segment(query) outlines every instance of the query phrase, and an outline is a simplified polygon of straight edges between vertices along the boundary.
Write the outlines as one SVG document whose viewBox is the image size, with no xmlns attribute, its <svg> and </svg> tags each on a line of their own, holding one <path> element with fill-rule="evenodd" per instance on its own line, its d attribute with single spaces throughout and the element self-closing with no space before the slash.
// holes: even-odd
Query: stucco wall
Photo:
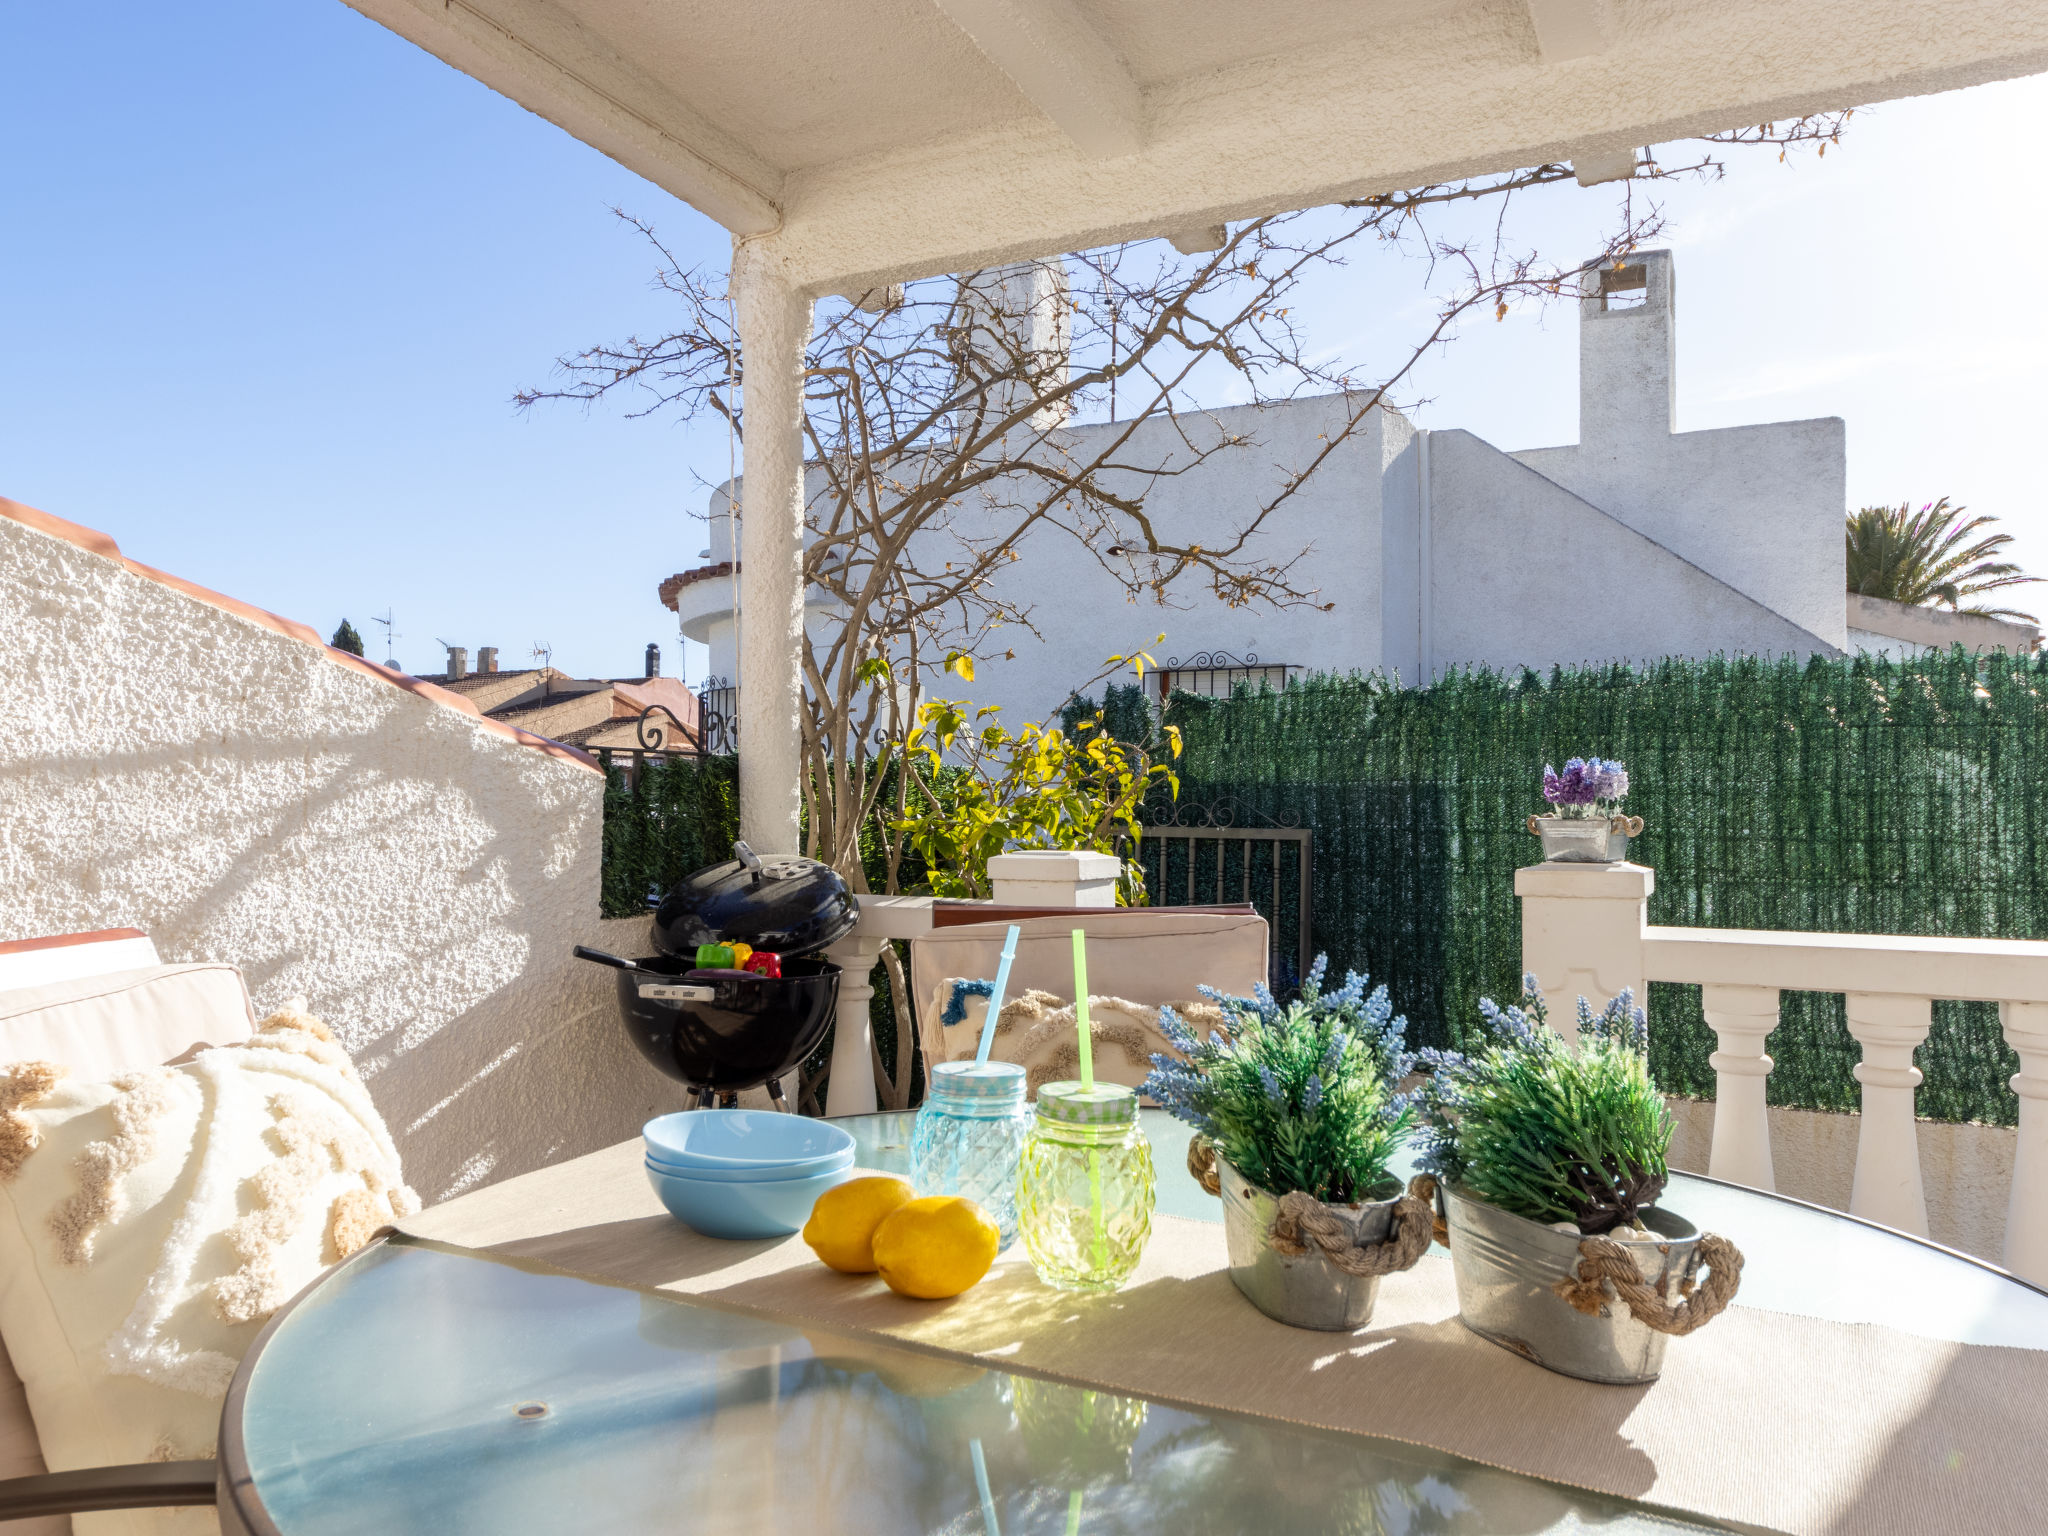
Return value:
<svg viewBox="0 0 2048 1536">
<path fill-rule="evenodd" d="M 1035 634 L 1019 627 L 1001 640 L 971 686 L 950 678 L 927 684 L 927 694 L 970 696 L 977 704 L 1000 706 L 1010 728 L 1058 709 L 1075 687 L 1100 671 L 1106 656 L 1144 648 L 1159 660 L 1218 650 L 1322 670 L 1370 669 L 1381 664 L 1381 498 L 1384 466 L 1408 442 L 1413 430 L 1398 414 L 1375 411 L 1294 497 L 1275 510 L 1241 558 L 1282 562 L 1303 554 L 1292 579 L 1316 595 L 1313 604 L 1232 608 L 1214 596 L 1198 573 L 1177 580 L 1163 605 L 1145 595 L 1133 600 L 1090 548 L 1059 528 L 1039 524 L 1017 544 L 1020 557 L 995 578 L 1005 599 L 1028 607 Z M 1325 395 L 1268 408 L 1241 407 L 1140 423 L 1118 456 L 1131 462 L 1171 464 L 1186 457 L 1182 432 L 1200 442 L 1219 432 L 1245 441 L 1218 453 L 1187 478 L 1156 480 L 1146 496 L 1146 511 L 1167 539 L 1217 548 L 1277 493 L 1289 469 L 1308 464 L 1348 417 L 1345 398 Z M 690 584 L 679 596 L 686 635 L 709 643 L 711 675 L 734 676 L 729 581 Z M 1071 428 L 1073 457 L 1084 461 L 1095 451 L 1088 443 L 1131 427 L 1123 422 Z M 935 570 L 954 557 L 949 533 L 920 534 L 918 558 Z M 728 538 L 723 489 L 711 498 L 709 549 L 724 559 Z M 833 618 L 814 588 L 806 617 L 814 639 L 829 639 Z M 1109 475 L 1106 483 L 1137 489 L 1137 477 Z M 821 471 L 809 471 L 813 497 L 824 488 Z"/>
<path fill-rule="evenodd" d="M 633 1054 L 616 1022 L 610 973 L 569 959 L 578 940 L 642 954 L 645 922 L 599 923 L 600 775 L 279 630 L 7 515 L 0 525 L 0 940 L 126 925 L 149 931 L 165 960 L 222 960 L 241 966 L 260 1010 L 303 994 L 355 1056 L 422 1195 L 430 1200 L 631 1136 L 649 1114 L 681 1105 L 681 1093 Z"/>
<path fill-rule="evenodd" d="M 1841 519 L 1846 493 L 1846 425 L 1838 417 L 1677 433 L 1678 308 L 1676 268 L 1669 251 L 1644 251 L 1626 259 L 1643 273 L 1644 289 L 1607 295 L 1600 290 L 1600 272 L 1588 272 L 1580 305 L 1580 442 L 1516 453 L 1523 463 L 1838 649 L 1846 645 Z M 1643 302 L 1620 308 L 1639 292 Z"/>
<path fill-rule="evenodd" d="M 1467 432 L 1431 432 L 1428 527 L 1430 661 L 1437 672 L 1450 665 L 1532 666 L 1732 652 L 1809 654 L 1823 647 L 1816 637 L 1551 481 Z M 1512 523 L 1500 516 L 1506 506 L 1515 509 Z"/>
</svg>

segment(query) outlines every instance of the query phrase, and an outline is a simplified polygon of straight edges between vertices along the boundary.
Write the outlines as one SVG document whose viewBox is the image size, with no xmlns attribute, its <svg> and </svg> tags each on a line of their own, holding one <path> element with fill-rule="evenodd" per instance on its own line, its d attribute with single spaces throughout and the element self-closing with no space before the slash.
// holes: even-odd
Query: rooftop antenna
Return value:
<svg viewBox="0 0 2048 1536">
<path fill-rule="evenodd" d="M 385 627 L 387 634 L 386 646 L 387 658 L 384 665 L 394 670 L 402 670 L 395 658 L 395 639 L 403 637 L 401 632 L 395 631 L 393 610 L 388 606 L 385 616 L 371 616 L 372 621 Z"/>
<path fill-rule="evenodd" d="M 531 656 L 538 664 L 541 674 L 544 700 L 551 697 L 551 672 L 552 644 L 547 642 L 536 642 L 531 651 Z"/>
</svg>

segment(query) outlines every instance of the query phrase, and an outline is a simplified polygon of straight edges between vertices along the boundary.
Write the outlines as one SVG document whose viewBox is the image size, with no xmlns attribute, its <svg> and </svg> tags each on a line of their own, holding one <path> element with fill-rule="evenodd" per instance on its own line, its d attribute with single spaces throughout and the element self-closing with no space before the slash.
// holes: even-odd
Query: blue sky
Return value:
<svg viewBox="0 0 2048 1536">
<path fill-rule="evenodd" d="M 697 560 L 704 478 L 724 475 L 724 435 L 561 407 L 519 416 L 508 397 L 566 350 L 664 324 L 645 249 L 608 211 L 619 204 L 653 221 L 688 258 L 723 267 L 725 236 L 688 207 L 332 0 L 0 9 L 0 229 L 0 493 L 110 533 L 133 556 L 327 630 L 347 614 L 383 654 L 370 613 L 396 612 L 401 663 L 438 671 L 441 640 L 499 647 L 508 666 L 544 642 L 570 672 L 624 676 L 656 640 L 675 672 L 679 640 L 654 584 Z M 2047 234 L 2028 152 L 2048 111 L 2048 82 L 2035 79 L 1874 109 L 1822 163 L 1740 157 L 1726 182 L 1664 192 L 1679 269 L 1681 428 L 1836 414 L 1848 418 L 1850 501 L 1951 496 L 2004 517 L 2033 567 L 2048 573 L 2048 525 L 2035 479 L 2048 330 L 2024 278 Z M 1561 309 L 1475 324 L 1419 376 L 1424 425 L 1467 427 L 1510 449 L 1576 438 L 1575 320 Z M 1424 312 L 1416 269 L 1375 260 L 1322 283 L 1307 307 L 1318 344 L 1390 357 Z M 1612 207 L 1611 191 L 1569 189 L 1530 204 L 1520 228 L 1530 242 L 1575 255 Z"/>
</svg>

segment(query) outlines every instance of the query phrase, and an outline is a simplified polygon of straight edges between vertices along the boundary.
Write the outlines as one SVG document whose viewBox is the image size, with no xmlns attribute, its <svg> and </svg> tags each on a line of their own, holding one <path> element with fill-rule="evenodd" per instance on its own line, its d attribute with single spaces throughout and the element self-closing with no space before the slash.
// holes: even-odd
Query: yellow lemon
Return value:
<svg viewBox="0 0 2048 1536">
<path fill-rule="evenodd" d="M 955 1196 L 934 1196 L 912 1199 L 889 1214 L 874 1234 L 872 1249 L 881 1277 L 896 1294 L 923 1299 L 940 1299 L 958 1295 L 978 1282 L 989 1270 L 999 1250 L 999 1229 L 983 1208 L 972 1200 Z"/>
<path fill-rule="evenodd" d="M 885 1176 L 867 1176 L 836 1185 L 817 1198 L 801 1236 L 823 1263 L 838 1271 L 856 1274 L 872 1273 L 878 1268 L 872 1244 L 879 1227 L 890 1214 L 915 1198 L 915 1189 L 906 1180 Z"/>
</svg>

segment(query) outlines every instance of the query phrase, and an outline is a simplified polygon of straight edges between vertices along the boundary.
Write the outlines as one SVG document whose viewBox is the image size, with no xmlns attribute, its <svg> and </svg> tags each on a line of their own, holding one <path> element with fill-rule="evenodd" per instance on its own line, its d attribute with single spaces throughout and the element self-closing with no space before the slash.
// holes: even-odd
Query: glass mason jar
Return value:
<svg viewBox="0 0 2048 1536">
<path fill-rule="evenodd" d="M 1155 1199 L 1155 1178 L 1150 1146 L 1137 1121 L 1137 1095 L 1127 1086 L 1100 1083 L 1086 1092 L 1077 1081 L 1046 1083 L 1039 1091 L 1035 1121 L 1021 1161 L 1018 1190 L 1019 1228 L 1026 1251 L 1041 1280 L 1064 1289 L 1103 1291 L 1116 1290 L 1134 1271 L 1149 1235 Z"/>
<path fill-rule="evenodd" d="M 1025 1100 L 1026 1080 L 1024 1068 L 1014 1063 L 960 1061 L 939 1063 L 932 1070 L 926 1098 L 915 1119 L 911 1139 L 911 1181 L 920 1195 L 959 1195 L 979 1203 L 997 1224 L 1005 1249 L 1018 1238 L 1016 1191 L 1020 1157 L 1030 1129 L 1031 1111 Z"/>
</svg>

